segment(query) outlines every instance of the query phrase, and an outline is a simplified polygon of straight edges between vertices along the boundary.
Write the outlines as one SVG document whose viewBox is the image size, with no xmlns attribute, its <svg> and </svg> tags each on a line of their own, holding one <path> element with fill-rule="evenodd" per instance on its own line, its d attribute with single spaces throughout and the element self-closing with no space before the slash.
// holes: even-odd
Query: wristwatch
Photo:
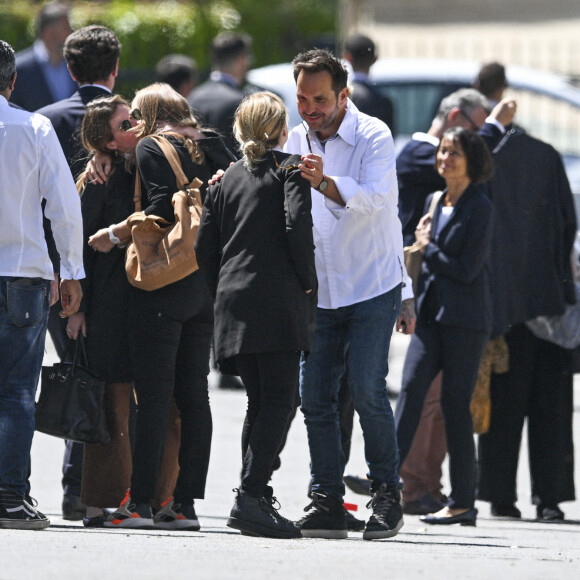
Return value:
<svg viewBox="0 0 580 580">
<path fill-rule="evenodd" d="M 114 233 L 113 230 L 114 224 L 110 226 L 109 225 L 108 232 L 109 238 L 112 244 L 117 245 L 119 245 L 121 241 Z"/>
<path fill-rule="evenodd" d="M 316 190 L 322 193 L 326 190 L 329 184 L 323 175 L 322 180 L 319 185 L 315 188 Z"/>
</svg>

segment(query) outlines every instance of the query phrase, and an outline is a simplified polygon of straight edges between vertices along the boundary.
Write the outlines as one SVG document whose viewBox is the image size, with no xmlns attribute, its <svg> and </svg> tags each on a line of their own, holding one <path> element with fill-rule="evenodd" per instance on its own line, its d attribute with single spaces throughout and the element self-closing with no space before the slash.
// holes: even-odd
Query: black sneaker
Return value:
<svg viewBox="0 0 580 580">
<path fill-rule="evenodd" d="M 200 525 L 194 507 L 193 502 L 189 503 L 183 503 L 175 502 L 172 496 L 161 505 L 161 509 L 156 512 L 153 520 L 155 529 L 190 531 L 200 531 Z"/>
<path fill-rule="evenodd" d="M 368 540 L 389 538 L 395 536 L 402 527 L 404 523 L 402 509 L 400 502 L 401 498 L 400 491 L 393 487 L 389 487 L 383 482 L 374 492 L 371 500 L 368 502 L 367 507 L 372 509 L 372 514 L 363 533 L 363 539 Z"/>
<path fill-rule="evenodd" d="M 116 528 L 149 529 L 153 529 L 153 518 L 150 505 L 145 503 L 133 503 L 131 500 L 130 491 L 128 491 L 120 506 L 104 520 L 104 527 Z"/>
<path fill-rule="evenodd" d="M 300 531 L 293 522 L 281 516 L 277 510 L 280 507 L 275 497 L 264 497 L 256 498 L 249 495 L 242 490 L 234 489 L 237 494 L 235 502 L 227 522 L 228 527 L 239 530 L 245 535 L 261 536 L 275 538 L 289 539 L 302 537 Z M 274 505 L 278 504 L 277 509 Z"/>
<path fill-rule="evenodd" d="M 50 522 L 46 516 L 34 507 L 22 497 L 10 490 L 0 489 L 0 528 L 37 530 L 44 529 L 50 526 Z"/>
<path fill-rule="evenodd" d="M 301 530 L 303 537 L 310 537 L 332 539 L 344 539 L 348 537 L 348 533 L 346 512 L 341 499 L 321 493 L 315 492 L 311 492 L 312 502 L 303 510 L 308 513 L 301 519 L 296 524 Z"/>
</svg>

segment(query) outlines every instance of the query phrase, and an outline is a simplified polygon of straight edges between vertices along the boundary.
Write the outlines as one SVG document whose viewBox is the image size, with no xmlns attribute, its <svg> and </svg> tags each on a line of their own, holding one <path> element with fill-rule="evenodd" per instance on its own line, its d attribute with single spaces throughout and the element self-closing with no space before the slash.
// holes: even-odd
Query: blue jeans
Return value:
<svg viewBox="0 0 580 580">
<path fill-rule="evenodd" d="M 338 406 L 340 381 L 347 359 L 349 372 L 348 380 L 363 432 L 366 462 L 369 468 L 368 476 L 377 485 L 384 483 L 390 486 L 401 487 L 398 471 L 399 459 L 393 415 L 388 396 L 385 377 L 388 373 L 388 353 L 394 324 L 400 311 L 402 287 L 398 286 L 387 293 L 362 302 L 332 310 L 317 308 L 316 331 L 312 350 L 308 357 L 301 357 L 301 390 L 302 410 L 306 423 L 311 459 L 312 490 L 341 498 L 344 494 L 343 478 L 345 458 L 341 445 Z"/>
<path fill-rule="evenodd" d="M 30 452 L 34 430 L 35 396 L 43 358 L 49 306 L 49 294 L 50 282 L 39 278 L 20 278 L 0 276 L 0 487 L 11 490 L 23 496 L 27 493 L 27 484 Z"/>
</svg>

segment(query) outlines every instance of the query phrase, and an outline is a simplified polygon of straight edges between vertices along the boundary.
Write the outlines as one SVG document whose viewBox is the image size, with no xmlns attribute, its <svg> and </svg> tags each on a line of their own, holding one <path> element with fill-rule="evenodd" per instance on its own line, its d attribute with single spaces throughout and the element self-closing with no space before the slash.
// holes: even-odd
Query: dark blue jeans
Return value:
<svg viewBox="0 0 580 580">
<path fill-rule="evenodd" d="M 50 282 L 39 278 L 19 278 L 2 276 L 0 280 L 0 487 L 11 490 L 23 496 L 28 492 L 27 485 L 29 465 L 29 457 L 34 431 L 35 398 L 43 357 L 49 306 L 49 292 Z"/>
<path fill-rule="evenodd" d="M 305 416 L 311 459 L 312 490 L 340 497 L 344 495 L 343 478 L 345 459 L 341 444 L 338 407 L 338 397 L 341 379 L 348 359 L 349 384 L 363 431 L 366 461 L 369 468 L 368 477 L 376 482 L 401 487 L 398 472 L 399 460 L 393 415 L 388 396 L 385 378 L 388 373 L 388 353 L 394 324 L 400 311 L 402 289 L 398 286 L 387 293 L 359 303 L 333 310 L 317 308 L 316 333 L 311 353 L 301 361 L 301 389 L 302 411 Z"/>
</svg>

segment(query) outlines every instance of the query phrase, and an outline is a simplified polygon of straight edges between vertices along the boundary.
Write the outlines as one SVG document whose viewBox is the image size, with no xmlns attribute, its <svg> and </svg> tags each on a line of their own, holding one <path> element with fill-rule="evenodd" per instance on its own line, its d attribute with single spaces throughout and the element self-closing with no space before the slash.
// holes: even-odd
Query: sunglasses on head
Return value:
<svg viewBox="0 0 580 580">
<path fill-rule="evenodd" d="M 119 127 L 120 131 L 128 131 L 133 128 L 133 126 L 130 120 L 127 119 L 122 121 Z M 129 117 L 139 122 L 142 118 L 142 114 L 139 109 L 135 108 L 130 112 Z"/>
</svg>

